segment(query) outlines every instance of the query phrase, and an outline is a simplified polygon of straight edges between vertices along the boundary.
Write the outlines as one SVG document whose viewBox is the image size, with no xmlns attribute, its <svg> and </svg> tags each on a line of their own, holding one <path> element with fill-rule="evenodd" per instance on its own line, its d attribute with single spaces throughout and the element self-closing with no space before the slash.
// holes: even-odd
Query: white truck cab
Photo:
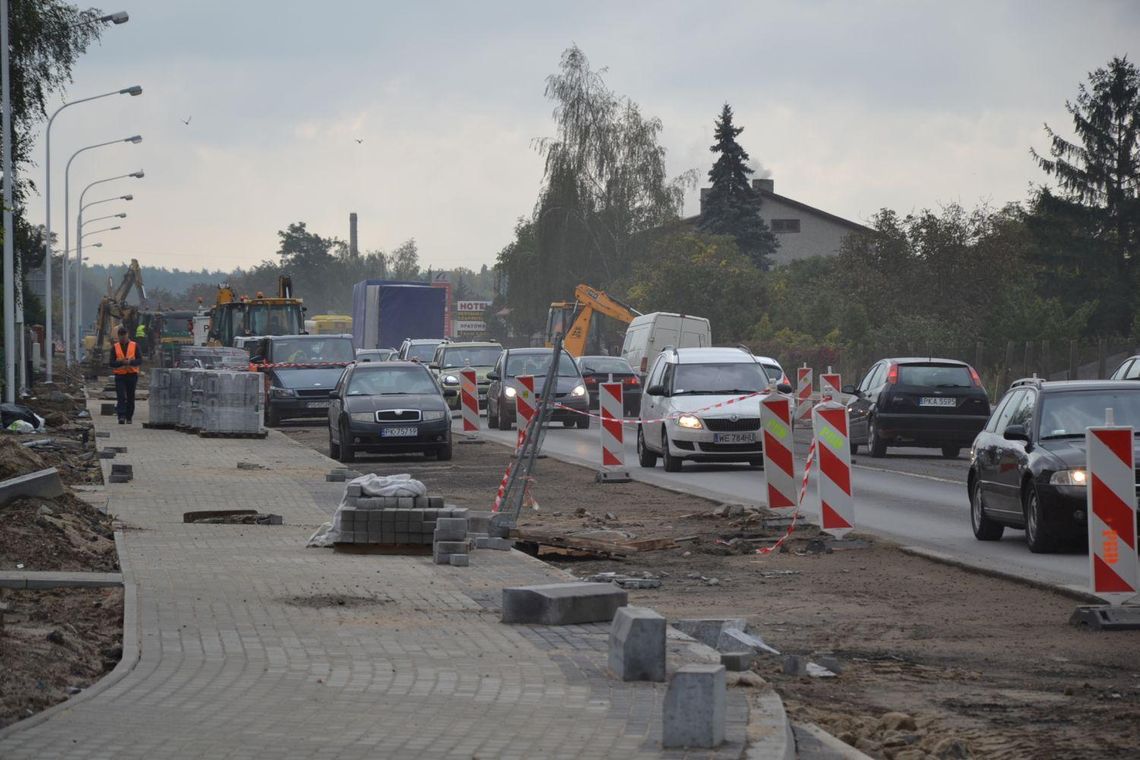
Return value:
<svg viewBox="0 0 1140 760">
<path fill-rule="evenodd" d="M 637 316 L 628 326 L 621 354 L 643 377 L 660 352 L 667 347 L 682 348 L 708 347 L 712 346 L 710 323 L 706 318 L 674 313 L 656 312 Z"/>
</svg>

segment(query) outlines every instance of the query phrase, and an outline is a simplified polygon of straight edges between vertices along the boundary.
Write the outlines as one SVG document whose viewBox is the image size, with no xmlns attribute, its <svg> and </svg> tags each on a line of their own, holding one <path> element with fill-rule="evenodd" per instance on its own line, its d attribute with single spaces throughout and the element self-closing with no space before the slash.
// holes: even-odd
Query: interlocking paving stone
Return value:
<svg viewBox="0 0 1140 760">
<path fill-rule="evenodd" d="M 265 440 L 202 439 L 172 431 L 143 429 L 145 406 L 133 426 L 115 427 L 115 437 L 131 448 L 134 482 L 108 485 L 112 511 L 136 529 L 124 533 L 124 577 L 138 588 L 141 654 L 138 664 L 121 680 L 39 723 L 0 732 L 0 758 L 341 757 L 659 757 L 664 684 L 617 682 L 606 673 L 608 624 L 547 627 L 499 624 L 501 588 L 567 581 L 565 574 L 514 552 L 484 552 L 463 572 L 433 565 L 431 557 L 346 554 L 303 547 L 308 536 L 330 516 L 344 490 L 323 481 L 334 462 L 271 431 Z M 184 511 L 225 508 L 235 505 L 266 508 L 285 517 L 283 527 L 183 524 Z M 736 691 L 728 700 L 729 745 L 692 757 L 738 757 L 748 716 L 744 695 Z M 254 451 L 270 469 L 238 472 L 233 465 Z"/>
</svg>

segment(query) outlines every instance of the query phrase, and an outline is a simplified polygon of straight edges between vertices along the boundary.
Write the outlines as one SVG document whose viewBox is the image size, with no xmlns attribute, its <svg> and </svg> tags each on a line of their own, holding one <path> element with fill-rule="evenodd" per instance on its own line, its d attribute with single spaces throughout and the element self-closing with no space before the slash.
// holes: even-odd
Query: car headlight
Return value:
<svg viewBox="0 0 1140 760">
<path fill-rule="evenodd" d="M 585 386 L 580 384 L 576 386 L 572 389 L 571 394 L 576 397 L 581 397 L 586 395 L 586 390 Z"/>
<path fill-rule="evenodd" d="M 288 388 L 271 387 L 270 392 L 270 396 L 274 398 L 287 398 L 296 397 L 296 391 Z"/>
<path fill-rule="evenodd" d="M 422 414 L 422 421 L 434 421 L 442 419 L 445 417 L 445 412 L 437 410 L 432 411 L 424 411 Z"/>
<path fill-rule="evenodd" d="M 375 412 L 358 412 L 349 414 L 351 421 L 356 422 L 362 422 L 366 423 L 375 421 Z"/>
<path fill-rule="evenodd" d="M 1079 468 L 1060 470 L 1052 474 L 1049 481 L 1050 485 L 1063 486 L 1073 486 L 1082 487 L 1087 485 L 1087 474 L 1086 470 Z"/>
<path fill-rule="evenodd" d="M 690 429 L 703 429 L 703 425 L 700 419 L 693 415 L 682 415 L 677 420 L 677 425 L 680 427 Z"/>
<path fill-rule="evenodd" d="M 505 396 L 508 398 L 514 398 L 517 394 L 516 388 L 511 387 L 507 387 L 504 392 Z"/>
<path fill-rule="evenodd" d="M 442 381 L 444 385 L 452 386 L 459 385 L 459 379 L 454 375 L 445 375 Z"/>
</svg>

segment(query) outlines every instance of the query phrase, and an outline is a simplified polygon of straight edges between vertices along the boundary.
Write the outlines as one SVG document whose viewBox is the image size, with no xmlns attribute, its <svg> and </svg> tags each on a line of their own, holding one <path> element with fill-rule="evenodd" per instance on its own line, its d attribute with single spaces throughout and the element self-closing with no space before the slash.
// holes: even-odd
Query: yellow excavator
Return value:
<svg viewBox="0 0 1140 760">
<path fill-rule="evenodd" d="M 100 301 L 97 312 L 94 341 L 89 350 L 88 359 L 88 377 L 97 377 L 106 359 L 104 351 L 104 342 L 110 338 L 113 328 L 120 324 L 126 327 L 133 340 L 139 320 L 139 307 L 128 303 L 126 299 L 133 289 L 137 289 L 140 297 L 140 305 L 145 305 L 147 298 L 140 266 L 136 259 L 132 259 L 117 290 L 109 277 L 108 282 L 108 292 Z"/>
<path fill-rule="evenodd" d="M 235 337 L 246 336 L 298 335 L 304 332 L 304 307 L 300 298 L 294 297 L 291 277 L 282 274 L 278 279 L 278 293 L 268 297 L 259 291 L 253 298 L 239 297 L 234 289 L 226 283 L 219 286 L 216 303 L 211 311 L 208 332 L 208 345 L 233 347 Z"/>
<path fill-rule="evenodd" d="M 555 302 L 550 305 L 545 336 L 545 347 L 552 347 L 554 335 L 561 332 L 564 336 L 564 347 L 573 357 L 579 357 L 586 353 L 592 319 L 596 312 L 627 324 L 641 313 L 602 291 L 580 283 L 575 289 L 575 302 Z"/>
</svg>

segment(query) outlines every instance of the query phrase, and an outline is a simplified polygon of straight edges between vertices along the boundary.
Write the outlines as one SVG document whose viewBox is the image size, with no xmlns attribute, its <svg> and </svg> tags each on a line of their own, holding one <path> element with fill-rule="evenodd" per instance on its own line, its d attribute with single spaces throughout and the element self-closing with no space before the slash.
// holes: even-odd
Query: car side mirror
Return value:
<svg viewBox="0 0 1140 760">
<path fill-rule="evenodd" d="M 499 374 L 493 371 L 486 374 L 487 380 L 499 380 L 500 378 Z"/>
<path fill-rule="evenodd" d="M 446 398 L 453 398 L 458 396 L 458 391 L 454 389 L 448 388 L 443 390 L 443 396 Z"/>
<path fill-rule="evenodd" d="M 857 388 L 853 385 L 849 384 L 845 385 L 841 388 L 841 393 L 848 395 L 853 395 L 858 396 L 859 394 Z"/>
<path fill-rule="evenodd" d="M 664 386 L 661 384 L 656 384 L 649 386 L 645 389 L 645 393 L 652 396 L 660 396 L 664 395 Z"/>
<path fill-rule="evenodd" d="M 329 392 L 329 397 L 332 398 L 337 398 L 339 393 L 335 390 Z"/>
<path fill-rule="evenodd" d="M 1027 443 L 1029 442 L 1029 435 L 1024 425 L 1014 424 L 1006 427 L 1003 436 L 1004 439 L 1014 441 L 1021 441 Z"/>
<path fill-rule="evenodd" d="M 430 369 L 439 371 L 440 367 L 438 364 L 433 363 L 428 365 Z"/>
<path fill-rule="evenodd" d="M 790 384 L 786 383 L 780 383 L 776 385 L 776 389 L 779 393 L 784 394 L 789 394 L 793 392 L 793 388 Z"/>
</svg>

